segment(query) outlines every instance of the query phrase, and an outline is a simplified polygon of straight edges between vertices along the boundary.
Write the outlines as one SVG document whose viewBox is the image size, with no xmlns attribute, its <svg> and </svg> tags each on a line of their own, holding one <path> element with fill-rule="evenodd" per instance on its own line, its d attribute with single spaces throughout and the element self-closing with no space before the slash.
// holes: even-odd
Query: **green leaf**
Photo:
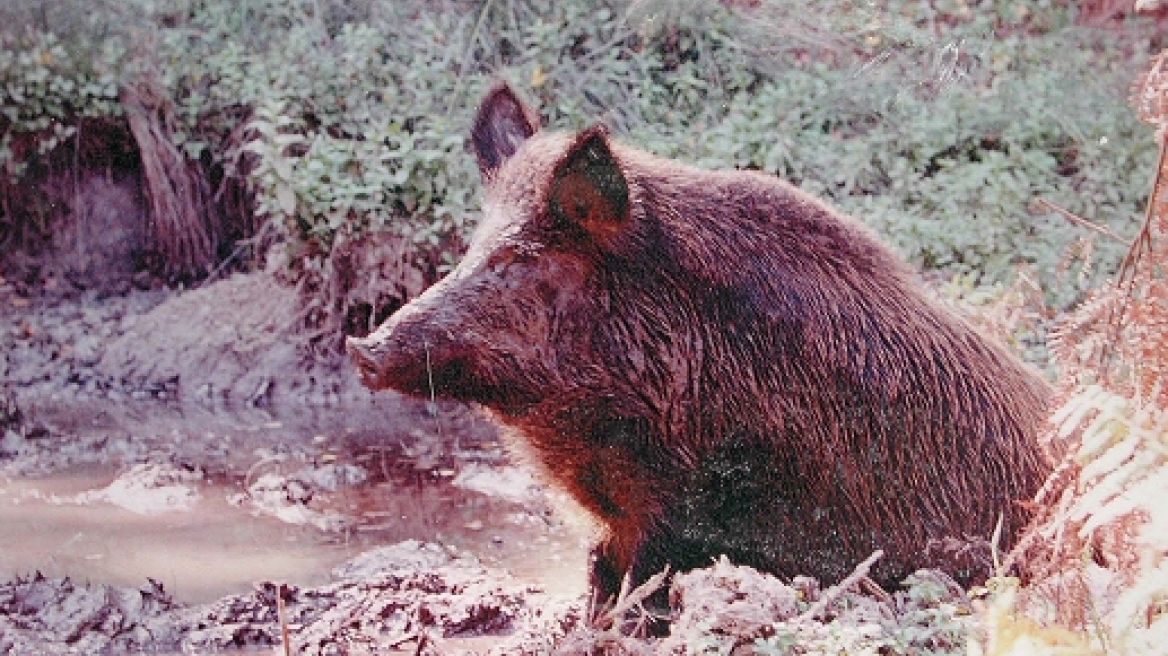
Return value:
<svg viewBox="0 0 1168 656">
<path fill-rule="evenodd" d="M 297 207 L 297 195 L 290 185 L 283 183 L 279 183 L 276 187 L 276 194 L 278 203 L 280 208 L 285 215 L 290 216 L 294 215 Z"/>
<path fill-rule="evenodd" d="M 271 159 L 271 165 L 278 177 L 286 181 L 292 179 L 292 161 L 289 159 L 277 154 L 272 154 Z"/>
</svg>

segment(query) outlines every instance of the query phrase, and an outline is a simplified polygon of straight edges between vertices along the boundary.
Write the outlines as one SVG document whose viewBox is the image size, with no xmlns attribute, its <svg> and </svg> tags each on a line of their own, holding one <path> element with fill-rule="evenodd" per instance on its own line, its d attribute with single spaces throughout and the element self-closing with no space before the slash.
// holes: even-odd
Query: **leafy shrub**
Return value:
<svg viewBox="0 0 1168 656">
<path fill-rule="evenodd" d="M 29 157 L 42 157 L 75 133 L 72 123 L 80 119 L 116 115 L 119 111 L 116 82 L 110 71 L 93 69 L 69 57 L 69 53 L 53 33 L 34 32 L 0 49 L 0 111 L 5 129 L 0 141 L 0 165 L 12 180 L 23 175 Z M 22 134 L 32 135 L 32 153 L 22 153 L 20 158 L 13 150 L 14 138 Z"/>
<path fill-rule="evenodd" d="M 1116 268 L 1122 245 L 1099 241 L 1091 251 L 1089 275 L 1069 282 L 1058 280 L 1069 250 L 1084 233 L 1035 201 L 1040 197 L 1129 237 L 1137 225 L 1154 154 L 1123 98 L 1146 39 L 1138 26 L 1104 32 L 1075 27 L 1075 3 L 884 0 L 878 3 L 820 0 L 811 5 L 779 0 L 734 12 L 719 4 L 672 0 L 628 4 L 611 0 L 403 3 L 366 1 L 199 0 L 172 7 L 146 0 L 132 0 L 127 9 L 98 4 L 105 26 L 137 10 L 148 26 L 116 30 L 104 42 L 114 72 L 73 74 L 50 106 L 19 104 L 21 120 L 40 127 L 65 105 L 117 112 L 109 81 L 131 75 L 123 52 L 151 52 L 179 118 L 172 137 L 187 156 L 221 166 L 226 179 L 248 181 L 253 211 L 281 229 L 293 271 L 316 270 L 338 240 L 391 232 L 432 254 L 431 266 L 450 266 L 475 219 L 478 176 L 463 144 L 471 110 L 491 77 L 504 76 L 539 103 L 549 125 L 577 129 L 599 119 L 636 145 L 706 166 L 754 168 L 783 175 L 865 220 L 920 266 L 975 276 L 990 284 L 1009 278 L 1017 263 L 1035 264 L 1056 305 L 1064 307 Z M 38 46 L 8 42 L 1 55 L 36 64 Z M 69 131 L 45 133 L 45 149 Z M 7 154 L 14 167 L 28 154 Z M 0 76 L 26 75 L 8 66 Z"/>
<path fill-rule="evenodd" d="M 0 247 L 34 243 L 48 233 L 56 199 L 41 187 L 55 151 L 65 142 L 80 150 L 79 126 L 86 120 L 95 123 L 119 113 L 118 88 L 110 71 L 85 58 L 75 56 L 54 33 L 30 31 L 17 34 L 0 34 Z"/>
<path fill-rule="evenodd" d="M 1136 64 L 1123 51 L 1123 39 L 1065 27 L 1049 34 L 996 36 L 979 16 L 931 27 L 891 15 L 884 27 L 862 39 L 851 62 L 824 63 L 825 57 L 771 70 L 749 93 L 736 94 L 723 116 L 697 134 L 680 134 L 675 122 L 648 126 L 646 142 L 668 155 L 696 159 L 705 165 L 751 167 L 782 175 L 868 222 L 920 267 L 983 275 L 988 284 L 1008 278 L 1017 263 L 1036 264 L 1055 304 L 1065 307 L 1116 269 L 1123 245 L 1110 241 L 1097 244 L 1092 276 L 1065 282 L 1057 277 L 1069 247 L 1085 233 L 1034 202 L 1040 197 L 1111 228 L 1120 235 L 1132 235 L 1138 227 L 1155 154 L 1143 128 L 1122 100 Z M 1110 69 L 1101 74 L 1099 60 Z"/>
</svg>

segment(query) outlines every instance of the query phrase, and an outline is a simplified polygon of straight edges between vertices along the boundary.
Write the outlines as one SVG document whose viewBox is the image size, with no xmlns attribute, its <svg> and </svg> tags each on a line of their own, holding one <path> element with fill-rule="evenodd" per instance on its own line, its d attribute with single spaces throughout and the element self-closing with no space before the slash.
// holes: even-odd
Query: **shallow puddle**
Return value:
<svg viewBox="0 0 1168 656">
<path fill-rule="evenodd" d="M 147 576 L 156 580 L 183 602 L 203 602 L 246 589 L 251 581 L 282 580 L 310 584 L 326 581 L 328 569 L 348 557 L 347 549 L 311 527 L 288 525 L 274 519 L 255 516 L 226 502 L 226 491 L 212 487 L 201 489 L 201 497 L 193 509 L 144 516 L 100 500 L 82 504 L 72 501 L 82 493 L 109 485 L 115 472 L 81 471 L 63 472 L 41 480 L 9 482 L 0 489 L 0 576 L 7 578 L 36 570 L 50 577 L 64 577 L 131 587 L 144 586 Z"/>
<path fill-rule="evenodd" d="M 364 551 L 408 539 L 436 542 L 464 551 L 554 592 L 582 592 L 585 586 L 587 530 L 563 522 L 550 508 L 546 495 L 507 477 L 518 470 L 508 466 L 488 427 L 465 413 L 439 421 L 423 412 L 390 404 L 323 412 L 313 415 L 231 414 L 157 407 L 56 406 L 50 401 L 30 405 L 35 421 L 68 438 L 44 448 L 45 472 L 0 474 L 0 578 L 40 572 L 44 575 L 141 588 L 152 577 L 181 602 L 198 603 L 249 590 L 254 582 L 266 580 L 313 586 L 328 581 L 330 569 Z M 338 531 L 283 522 L 242 500 L 244 491 L 266 474 L 288 475 L 323 463 L 360 467 L 367 479 L 332 490 L 315 490 L 304 506 L 314 513 L 343 520 Z M 102 498 L 100 492 L 141 461 L 198 471 L 190 485 L 198 497 L 188 509 L 140 514 Z M 475 477 L 489 484 L 475 486 Z"/>
</svg>

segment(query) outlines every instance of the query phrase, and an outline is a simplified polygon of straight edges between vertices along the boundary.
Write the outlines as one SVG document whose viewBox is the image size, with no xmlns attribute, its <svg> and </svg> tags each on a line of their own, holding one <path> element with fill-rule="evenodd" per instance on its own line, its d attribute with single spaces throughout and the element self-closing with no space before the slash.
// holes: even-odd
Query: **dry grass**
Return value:
<svg viewBox="0 0 1168 656">
<path fill-rule="evenodd" d="M 167 273 L 181 278 L 207 274 L 214 262 L 219 238 L 215 207 L 212 202 L 209 182 L 197 163 L 190 161 L 177 147 L 173 138 L 175 121 L 172 103 L 158 80 L 158 74 L 148 64 L 144 64 L 135 83 L 125 85 L 121 92 L 121 102 L 140 154 L 144 186 L 150 209 L 149 231 L 155 251 L 161 256 Z"/>
</svg>

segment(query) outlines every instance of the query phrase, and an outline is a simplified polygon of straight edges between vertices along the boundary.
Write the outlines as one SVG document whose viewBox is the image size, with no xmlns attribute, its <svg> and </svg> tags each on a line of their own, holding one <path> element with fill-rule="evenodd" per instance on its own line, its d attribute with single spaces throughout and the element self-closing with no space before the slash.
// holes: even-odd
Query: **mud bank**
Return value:
<svg viewBox="0 0 1168 656">
<path fill-rule="evenodd" d="M 639 609 L 635 590 L 616 607 L 589 621 L 582 596 L 553 594 L 482 566 L 477 560 L 436 545 L 411 541 L 370 551 L 333 570 L 333 582 L 311 588 L 267 582 L 256 585 L 253 591 L 197 606 L 177 605 L 156 582 L 144 589 L 122 589 L 34 577 L 0 584 L 0 648 L 14 654 L 88 654 L 163 651 L 198 653 L 287 644 L 292 653 L 318 655 L 377 654 L 437 654 L 536 655 L 733 653 L 874 654 L 961 653 L 966 638 L 969 607 L 962 590 L 940 572 L 921 572 L 910 579 L 909 589 L 891 594 L 864 594 L 845 587 L 821 590 L 816 581 L 802 576 L 790 584 L 722 560 L 705 569 L 677 576 L 671 588 L 672 624 L 668 638 L 647 640 L 630 636 L 631 625 L 649 621 Z"/>
<path fill-rule="evenodd" d="M 551 594 L 496 570 L 487 569 L 472 557 L 432 544 L 410 541 L 368 552 L 335 569 L 333 583 L 310 587 L 264 582 L 249 593 L 229 596 L 209 604 L 186 606 L 176 603 L 157 582 L 143 589 L 128 589 L 34 576 L 0 584 L 0 652 L 15 654 L 89 654 L 168 651 L 194 653 L 283 644 L 285 630 L 294 654 L 391 653 L 396 650 L 411 653 L 449 653 L 471 649 L 490 654 L 548 654 L 553 643 L 581 622 L 582 604 L 578 597 Z"/>
<path fill-rule="evenodd" d="M 294 290 L 267 273 L 242 274 L 196 289 L 180 292 L 165 290 L 133 290 L 123 296 L 103 296 L 95 291 L 66 296 L 42 289 L 38 295 L 22 295 L 12 283 L 0 284 L 0 304 L 7 306 L 4 345 L 0 347 L 0 371 L 10 385 L 26 393 L 67 393 L 114 400 L 149 398 L 198 402 L 211 405 L 265 406 L 299 404 L 332 405 L 371 398 L 340 354 L 316 352 L 295 329 L 299 304 Z"/>
</svg>

